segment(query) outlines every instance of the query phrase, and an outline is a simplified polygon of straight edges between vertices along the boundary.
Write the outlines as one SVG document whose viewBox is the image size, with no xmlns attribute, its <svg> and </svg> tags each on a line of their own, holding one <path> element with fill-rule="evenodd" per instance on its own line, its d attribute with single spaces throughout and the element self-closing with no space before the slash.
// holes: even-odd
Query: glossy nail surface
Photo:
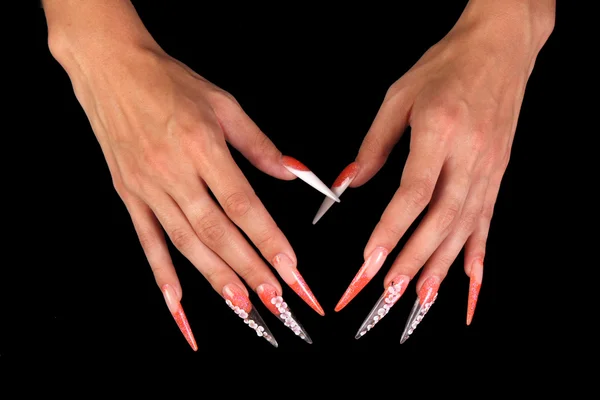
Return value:
<svg viewBox="0 0 600 400">
<path fill-rule="evenodd" d="M 360 327 L 355 337 L 357 339 L 363 336 L 369 331 L 389 312 L 391 308 L 400 298 L 404 292 L 411 279 L 407 276 L 402 275 L 395 278 L 385 290 Z"/>
<path fill-rule="evenodd" d="M 322 316 L 325 315 L 324 311 L 320 304 L 291 259 L 285 253 L 280 253 L 274 257 L 272 264 L 277 270 L 282 278 L 290 288 L 308 304 L 315 311 Z"/>
<path fill-rule="evenodd" d="M 337 178 L 331 188 L 331 191 L 339 198 L 348 187 L 357 175 L 358 171 L 358 166 L 356 162 L 353 162 L 344 169 Z M 323 216 L 335 202 L 330 197 L 326 197 L 323 201 L 314 218 L 312 222 L 315 225 Z"/>
<path fill-rule="evenodd" d="M 470 276 L 470 280 L 468 300 L 467 313 L 466 324 L 469 325 L 471 324 L 475 311 L 479 294 L 481 288 L 483 275 L 483 264 L 481 260 L 476 260 L 473 264 L 471 269 Z"/>
<path fill-rule="evenodd" d="M 437 298 L 440 281 L 439 277 L 432 276 L 425 281 L 419 290 L 418 297 L 414 304 L 406 324 L 402 335 L 400 341 L 401 344 L 405 342 L 413 333 L 436 299 Z"/>
<path fill-rule="evenodd" d="M 340 201 L 338 197 L 307 167 L 303 164 L 297 160 L 291 157 L 287 156 L 283 156 L 282 161 L 285 168 L 295 175 L 300 179 L 309 185 L 323 194 L 329 197 L 336 202 Z"/>
<path fill-rule="evenodd" d="M 265 339 L 274 347 L 278 347 L 278 344 L 264 321 L 247 296 L 241 288 L 235 284 L 228 284 L 223 289 L 223 296 L 225 299 L 227 305 L 242 319 L 245 324 L 255 331 L 256 335 Z"/>
<path fill-rule="evenodd" d="M 339 311 L 345 307 L 366 285 L 375 275 L 383 265 L 388 254 L 387 248 L 379 247 L 372 252 L 363 264 L 336 306 L 335 311 Z"/>
<path fill-rule="evenodd" d="M 289 328 L 296 335 L 303 340 L 312 345 L 312 340 L 304 328 L 299 322 L 287 303 L 283 300 L 282 296 L 278 293 L 276 288 L 269 284 L 262 284 L 256 290 L 263 304 Z"/>
<path fill-rule="evenodd" d="M 178 298 L 179 298 L 175 289 L 168 284 L 164 284 L 161 289 L 166 303 L 177 325 L 187 341 L 194 351 L 198 350 L 197 344 L 183 309 Z"/>
</svg>

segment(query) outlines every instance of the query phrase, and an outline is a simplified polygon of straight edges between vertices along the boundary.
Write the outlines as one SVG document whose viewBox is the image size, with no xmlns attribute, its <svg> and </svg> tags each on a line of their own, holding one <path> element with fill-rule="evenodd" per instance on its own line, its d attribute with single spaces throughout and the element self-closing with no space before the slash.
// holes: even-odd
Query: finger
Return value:
<svg viewBox="0 0 600 400">
<path fill-rule="evenodd" d="M 261 130 L 237 103 L 226 103 L 225 105 L 216 107 L 216 112 L 219 122 L 227 140 L 230 144 L 244 155 L 255 167 L 267 174 L 276 178 L 286 180 L 292 180 L 297 177 L 285 168 L 282 162 L 282 154 L 270 139 Z"/>
<path fill-rule="evenodd" d="M 470 325 L 472 321 L 482 283 L 483 271 L 487 240 L 494 208 L 499 190 L 500 186 L 501 177 L 494 180 L 488 187 L 481 214 L 475 229 L 465 244 L 464 268 L 466 273 L 470 278 L 468 299 L 466 324 Z"/>
<path fill-rule="evenodd" d="M 141 245 L 152 270 L 156 281 L 162 292 L 169 310 L 185 338 L 194 351 L 197 351 L 198 347 L 185 313 L 181 305 L 182 289 L 170 256 L 163 232 L 152 211 L 140 200 L 132 196 L 121 196 L 128 210 Z"/>
<path fill-rule="evenodd" d="M 471 186 L 467 199 L 463 207 L 459 218 L 454 221 L 451 232 L 434 252 L 424 266 L 416 285 L 418 297 L 413 306 L 413 311 L 407 321 L 400 342 L 404 343 L 416 328 L 437 297 L 439 286 L 447 275 L 449 269 L 456 259 L 479 220 L 488 185 L 488 179 L 482 178 Z M 393 281 L 398 279 L 397 274 L 402 274 L 401 265 L 392 268 L 385 280 Z"/>
<path fill-rule="evenodd" d="M 356 161 L 359 166 L 359 173 L 350 185 L 352 187 L 357 187 L 362 185 L 371 179 L 381 168 L 385 163 L 389 155 L 407 128 L 410 109 L 412 104 L 409 100 L 405 91 L 398 91 L 390 88 L 374 120 L 361 145 L 357 156 Z"/>
<path fill-rule="evenodd" d="M 228 151 L 224 149 L 218 161 L 214 160 L 207 165 L 198 165 L 199 170 L 206 171 L 203 177 L 227 216 L 246 234 L 265 259 L 269 260 L 285 282 L 310 306 L 320 315 L 324 315 L 323 309 L 299 272 L 295 254 L 287 239 L 270 215 L 236 164 Z M 193 207 L 193 216 L 197 229 L 213 249 L 224 246 L 228 242 L 230 247 L 225 257 L 236 258 L 236 262 L 225 260 L 245 277 L 257 283 L 253 288 L 263 283 L 251 275 L 262 270 L 262 261 L 240 234 L 234 235 L 231 230 L 225 230 L 225 225 L 216 210 L 207 203 L 208 197 L 198 198 L 190 194 L 187 207 Z M 224 234 L 229 231 L 229 236 Z"/>
<path fill-rule="evenodd" d="M 397 275 L 406 275 L 412 279 L 416 274 L 426 263 L 450 233 L 455 223 L 462 213 L 471 184 L 471 174 L 467 168 L 457 167 L 447 164 L 441 175 L 433 198 L 427 213 L 398 256 L 390 269 L 388 276 L 392 278 Z M 444 268 L 438 267 L 440 273 Z M 438 276 L 440 282 L 443 276 Z"/>
<path fill-rule="evenodd" d="M 211 285 L 225 300 L 227 305 L 251 328 L 255 331 L 258 336 L 263 337 L 271 344 L 277 348 L 277 341 L 252 303 L 249 298 L 249 294 L 245 286 L 233 270 L 219 257 L 205 245 L 199 239 L 181 210 L 171 197 L 165 194 L 156 196 L 153 209 L 155 214 L 175 247 L 198 269 Z"/>
<path fill-rule="evenodd" d="M 455 224 L 451 235 L 447 237 L 433 254 L 423 269 L 420 281 L 416 285 L 419 289 L 428 276 L 440 277 L 440 283 L 446 275 L 450 266 L 462 249 L 469 235 L 473 232 L 474 226 L 479 220 L 483 203 L 488 185 L 487 179 L 481 179 L 471 187 L 460 218 Z M 374 327 L 379 320 L 389 312 L 391 308 L 401 297 L 412 278 L 393 269 L 388 272 L 384 280 L 384 292 L 363 323 L 356 336 L 357 340 Z M 427 291 L 425 291 L 423 299 L 427 298 Z"/>
<path fill-rule="evenodd" d="M 366 285 L 375 275 L 382 266 L 389 252 L 394 248 L 410 226 L 421 213 L 430 201 L 445 158 L 443 149 L 431 145 L 425 140 L 420 141 L 414 140 L 413 148 L 409 154 L 404 170 L 400 186 L 391 200 L 374 230 L 365 248 L 364 255 L 365 261 L 335 308 L 336 312 L 345 307 Z"/>
<path fill-rule="evenodd" d="M 251 288 L 256 289 L 260 284 L 267 283 L 280 289 L 277 279 L 236 227 L 212 199 L 200 178 L 187 180 L 183 185 L 173 187 L 170 195 L 186 218 L 198 239 L 221 259 L 224 263 L 232 268 Z"/>
</svg>

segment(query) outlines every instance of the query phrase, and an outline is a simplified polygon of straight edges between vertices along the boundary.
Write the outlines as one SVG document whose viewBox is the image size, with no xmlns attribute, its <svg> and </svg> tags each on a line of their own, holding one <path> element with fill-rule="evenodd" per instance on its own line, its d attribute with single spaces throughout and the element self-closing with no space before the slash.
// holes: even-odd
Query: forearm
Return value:
<svg viewBox="0 0 600 400">
<path fill-rule="evenodd" d="M 43 0 L 42 3 L 48 24 L 48 42 L 51 53 L 70 75 L 72 70 L 85 68 L 90 65 L 102 65 L 118 54 L 127 53 L 133 47 L 158 49 L 157 45 L 143 24 L 131 2 L 127 0 Z"/>
</svg>

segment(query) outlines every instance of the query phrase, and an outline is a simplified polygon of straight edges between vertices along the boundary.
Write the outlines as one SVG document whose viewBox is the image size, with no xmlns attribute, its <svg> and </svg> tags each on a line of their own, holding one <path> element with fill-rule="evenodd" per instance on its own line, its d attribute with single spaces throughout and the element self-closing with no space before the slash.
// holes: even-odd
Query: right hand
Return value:
<svg viewBox="0 0 600 400">
<path fill-rule="evenodd" d="M 161 226 L 177 249 L 193 264 L 246 322 L 253 318 L 260 326 L 260 318 L 248 298 L 249 294 L 240 277 L 257 293 L 269 309 L 281 318 L 281 312 L 273 298 L 281 295 L 282 288 L 271 270 L 238 229 L 242 230 L 290 286 L 320 314 L 324 312 L 296 269 L 297 261 L 292 247 L 258 197 L 230 154 L 227 143 L 235 147 L 258 169 L 276 178 L 290 180 L 296 177 L 283 165 L 281 152 L 246 114 L 234 98 L 167 54 L 153 43 L 141 46 L 118 39 L 102 48 L 111 48 L 110 56 L 104 52 L 93 53 L 93 47 L 87 47 L 79 53 L 65 50 L 64 41 L 50 47 L 53 54 L 69 74 L 75 93 L 89 120 L 107 161 L 116 191 L 127 207 L 153 273 L 170 309 L 191 346 L 198 349 L 180 304 L 182 290 L 171 259 Z M 265 338 L 269 339 L 268 328 L 263 325 Z M 100 40 L 112 41 L 107 36 Z"/>
</svg>

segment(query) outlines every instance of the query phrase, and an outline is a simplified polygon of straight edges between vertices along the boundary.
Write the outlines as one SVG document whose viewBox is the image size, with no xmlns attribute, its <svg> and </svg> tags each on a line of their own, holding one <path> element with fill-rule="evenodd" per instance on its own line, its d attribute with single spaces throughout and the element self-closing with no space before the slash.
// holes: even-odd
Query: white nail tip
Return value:
<svg viewBox="0 0 600 400">
<path fill-rule="evenodd" d="M 286 168 L 300 179 L 311 186 L 318 191 L 332 199 L 336 202 L 340 202 L 339 198 L 311 171 L 302 171 L 286 166 Z"/>
<path fill-rule="evenodd" d="M 325 198 L 322 203 L 313 220 L 313 225 L 317 223 L 323 216 L 331 207 L 335 203 L 331 199 Z M 339 198 L 344 192 L 350 184 L 352 180 L 348 180 L 348 182 L 345 182 L 342 186 L 336 187 L 331 188 L 332 192 Z"/>
</svg>

